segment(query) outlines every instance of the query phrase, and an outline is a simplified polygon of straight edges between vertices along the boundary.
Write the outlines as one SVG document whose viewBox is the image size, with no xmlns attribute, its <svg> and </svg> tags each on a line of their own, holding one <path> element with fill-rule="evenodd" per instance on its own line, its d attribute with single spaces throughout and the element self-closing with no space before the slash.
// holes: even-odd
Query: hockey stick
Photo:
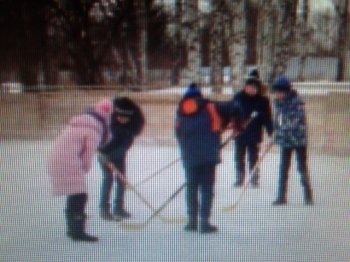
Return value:
<svg viewBox="0 0 350 262">
<path fill-rule="evenodd" d="M 159 217 L 160 212 L 169 205 L 172 200 L 183 190 L 186 185 L 186 183 L 184 183 L 157 209 L 143 222 L 141 223 L 119 223 L 119 225 L 125 229 L 130 230 L 141 230 L 148 226 L 153 220 L 154 218 L 158 216 Z"/>
<path fill-rule="evenodd" d="M 119 179 L 124 183 L 126 187 L 130 189 L 154 214 L 157 211 L 149 201 L 136 189 L 133 185 L 129 183 L 127 179 L 114 167 L 113 170 L 113 176 L 117 177 Z M 156 214 L 159 218 L 161 220 L 166 223 L 172 223 L 170 224 L 180 223 L 184 223 L 184 219 L 180 218 L 169 218 L 161 216 L 160 215 L 158 211 Z"/>
<path fill-rule="evenodd" d="M 222 211 L 226 213 L 233 211 L 239 204 L 241 202 L 250 183 L 253 175 L 259 167 L 263 160 L 267 154 L 271 149 L 273 147 L 273 143 L 269 143 L 266 147 L 264 151 L 256 163 L 253 168 L 249 173 L 249 175 L 250 179 L 244 184 L 242 191 L 239 196 L 237 201 L 234 203 L 228 206 L 223 208 Z"/>
<path fill-rule="evenodd" d="M 171 167 L 177 163 L 181 160 L 181 157 L 178 157 L 166 165 L 162 167 L 156 171 L 135 184 L 135 187 L 138 187 L 146 183 L 159 175 L 165 170 Z M 224 148 L 231 140 L 236 138 L 240 133 L 236 133 L 238 134 L 232 134 L 220 145 L 220 149 Z M 253 119 L 257 117 L 257 114 L 253 114 L 244 124 L 244 128 L 245 128 L 250 124 Z"/>
<path fill-rule="evenodd" d="M 151 180 L 157 176 L 163 171 L 171 167 L 181 160 L 180 156 L 179 158 L 177 158 L 168 164 L 159 169 L 150 175 L 143 179 L 137 183 L 136 182 L 135 187 L 141 186 L 142 184 L 146 183 Z"/>
<path fill-rule="evenodd" d="M 120 223 L 118 224 L 124 228 L 124 229 L 136 231 L 141 230 L 148 226 L 157 215 L 159 218 L 159 213 L 179 194 L 184 188 L 186 186 L 186 182 L 173 193 L 158 209 L 154 211 L 152 215 L 142 223 Z M 231 135 L 219 146 L 222 148 L 226 146 L 235 136 Z M 164 221 L 164 220 L 168 218 L 164 218 L 160 217 L 160 219 Z M 187 221 L 183 218 L 183 222 Z"/>
</svg>

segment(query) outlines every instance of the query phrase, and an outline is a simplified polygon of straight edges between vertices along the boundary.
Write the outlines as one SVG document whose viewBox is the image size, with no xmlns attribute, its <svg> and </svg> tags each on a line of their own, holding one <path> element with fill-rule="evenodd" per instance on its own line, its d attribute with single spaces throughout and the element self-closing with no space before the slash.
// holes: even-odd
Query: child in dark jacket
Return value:
<svg viewBox="0 0 350 262">
<path fill-rule="evenodd" d="M 272 89 L 276 97 L 274 104 L 274 114 L 275 142 L 281 147 L 281 155 L 279 175 L 279 180 L 278 195 L 274 205 L 282 205 L 287 203 L 287 186 L 290 164 L 293 151 L 295 151 L 298 163 L 298 167 L 301 177 L 301 182 L 304 189 L 304 194 L 305 204 L 313 204 L 313 198 L 307 162 L 307 129 L 304 103 L 296 91 L 292 89 L 290 81 L 286 77 L 282 76 L 277 78 L 272 87 Z"/>
<path fill-rule="evenodd" d="M 246 80 L 244 89 L 236 94 L 233 98 L 232 105 L 236 106 L 240 109 L 242 116 L 242 121 L 248 122 L 246 129 L 235 139 L 235 156 L 236 178 L 235 186 L 239 187 L 244 185 L 245 175 L 245 164 L 246 152 L 248 152 L 249 169 L 252 170 L 257 162 L 259 153 L 259 146 L 262 141 L 263 135 L 263 128 L 264 126 L 270 138 L 273 132 L 273 127 L 270 103 L 268 98 L 260 94 L 261 84 L 260 79 L 253 77 L 251 77 Z M 259 170 L 257 169 L 250 179 L 251 185 L 257 187 L 259 184 Z"/>
<path fill-rule="evenodd" d="M 126 211 L 124 206 L 125 184 L 118 178 L 113 176 L 113 170 L 111 170 L 110 162 L 124 177 L 126 172 L 126 159 L 127 151 L 131 146 L 135 137 L 140 134 L 144 125 L 144 117 L 141 110 L 134 102 L 127 98 L 126 97 L 114 99 L 114 111 L 111 117 L 111 132 L 112 138 L 104 147 L 100 148 L 100 155 L 99 162 L 103 172 L 103 179 L 100 196 L 100 217 L 106 220 L 119 220 L 130 217 L 130 214 Z M 113 183 L 113 182 L 116 182 L 117 188 L 115 195 L 113 210 L 111 214 L 109 201 Z"/>
<path fill-rule="evenodd" d="M 192 84 L 185 94 L 178 107 L 176 119 L 176 135 L 180 148 L 184 168 L 186 173 L 187 191 L 186 197 L 188 218 L 188 223 L 185 228 L 186 231 L 197 231 L 198 227 L 198 210 L 200 213 L 200 231 L 203 233 L 209 233 L 216 232 L 217 228 L 209 223 L 214 191 L 215 171 L 216 165 L 220 162 L 221 134 L 224 121 L 220 115 L 219 109 L 217 105 L 203 98 L 200 91 L 195 84 Z M 198 192 L 199 190 L 201 195 L 200 207 L 199 209 Z"/>
</svg>

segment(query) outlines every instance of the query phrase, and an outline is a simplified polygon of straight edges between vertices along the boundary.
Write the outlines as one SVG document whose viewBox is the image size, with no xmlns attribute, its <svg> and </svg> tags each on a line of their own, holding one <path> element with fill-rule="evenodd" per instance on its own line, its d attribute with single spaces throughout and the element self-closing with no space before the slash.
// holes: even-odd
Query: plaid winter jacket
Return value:
<svg viewBox="0 0 350 262">
<path fill-rule="evenodd" d="M 305 146 L 307 145 L 307 128 L 305 112 L 304 106 L 304 102 L 295 90 L 292 90 L 283 101 L 274 100 L 274 119 L 275 143 L 282 147 L 289 148 Z"/>
</svg>

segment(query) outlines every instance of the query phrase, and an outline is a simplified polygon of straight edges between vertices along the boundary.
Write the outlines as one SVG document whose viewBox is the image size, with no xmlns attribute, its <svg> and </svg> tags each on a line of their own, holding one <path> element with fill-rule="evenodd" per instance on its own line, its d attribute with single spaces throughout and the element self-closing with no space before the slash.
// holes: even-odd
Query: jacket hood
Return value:
<svg viewBox="0 0 350 262">
<path fill-rule="evenodd" d="M 286 103 L 297 105 L 298 104 L 304 104 L 304 102 L 300 96 L 299 95 L 297 91 L 292 89 L 287 95 L 287 96 L 283 101 L 275 100 L 276 105 L 281 106 Z"/>
<path fill-rule="evenodd" d="M 287 94 L 286 100 L 289 101 L 296 103 L 304 103 L 303 101 L 296 90 L 291 90 L 288 95 Z"/>
<path fill-rule="evenodd" d="M 194 98 L 190 97 L 191 98 L 185 98 L 180 102 L 179 107 L 179 111 L 180 115 L 187 116 L 195 115 L 196 114 L 202 109 L 204 105 L 204 101 L 202 99 L 198 98 Z"/>
<path fill-rule="evenodd" d="M 93 111 L 102 117 L 105 121 L 108 124 L 110 120 L 111 115 L 113 111 L 113 104 L 111 100 L 109 99 L 102 99 L 93 109 Z"/>
</svg>

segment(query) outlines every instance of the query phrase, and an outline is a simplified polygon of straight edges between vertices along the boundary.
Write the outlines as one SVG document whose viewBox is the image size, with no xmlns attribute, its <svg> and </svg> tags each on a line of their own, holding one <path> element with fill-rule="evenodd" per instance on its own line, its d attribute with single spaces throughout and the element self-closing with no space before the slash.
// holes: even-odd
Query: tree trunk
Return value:
<svg viewBox="0 0 350 262">
<path fill-rule="evenodd" d="M 286 74 L 287 64 L 291 56 L 292 46 L 294 41 L 296 20 L 297 6 L 297 1 L 293 0 L 285 0 L 281 1 L 273 0 L 276 1 L 272 7 L 277 9 L 277 23 L 276 25 L 278 34 L 277 35 L 275 45 L 274 60 L 272 64 L 273 65 L 270 76 L 269 82 L 271 82 L 279 75 Z"/>
<path fill-rule="evenodd" d="M 217 0 L 212 0 L 211 4 L 213 9 L 211 16 L 212 21 L 210 29 L 211 35 L 210 57 L 211 73 L 211 82 L 214 93 L 221 93 L 221 89 L 223 82 L 223 59 L 222 55 L 223 51 L 223 40 L 224 36 L 223 23 L 222 19 L 223 15 L 220 12 L 220 2 Z"/>
<path fill-rule="evenodd" d="M 132 66 L 132 62 L 130 57 L 130 53 L 128 48 L 127 41 L 122 40 L 123 45 L 122 46 L 120 51 L 122 60 L 122 74 L 120 79 L 119 80 L 120 84 L 126 85 L 128 84 L 132 84 L 133 82 L 132 77 L 133 73 Z"/>
<path fill-rule="evenodd" d="M 301 6 L 302 12 L 300 22 L 298 26 L 299 38 L 299 42 L 298 47 L 300 54 L 300 65 L 299 69 L 298 78 L 301 81 L 305 81 L 305 67 L 306 61 L 309 51 L 309 43 L 308 39 L 309 33 L 308 27 L 309 9 L 309 0 L 300 0 L 301 2 Z"/>
<path fill-rule="evenodd" d="M 20 77 L 21 83 L 23 83 L 26 88 L 32 88 L 33 86 L 38 84 L 38 67 L 36 63 L 33 63 L 29 56 L 21 60 L 19 68 L 20 68 Z"/>
<path fill-rule="evenodd" d="M 184 84 L 188 85 L 189 83 L 194 82 L 201 83 L 200 74 L 201 63 L 200 50 L 200 46 L 199 42 L 200 38 L 200 31 L 198 18 L 198 0 L 184 0 L 184 15 L 183 19 L 184 29 L 184 34 L 186 43 L 187 55 L 187 66 L 184 72 L 183 79 L 185 82 Z"/>
<path fill-rule="evenodd" d="M 340 1 L 337 1 L 336 5 L 336 9 L 340 19 L 340 22 L 338 28 L 338 35 L 337 56 L 338 60 L 337 73 L 337 81 L 345 81 L 347 72 L 348 63 L 348 54 L 350 41 L 349 38 L 349 14 L 348 10 L 349 4 L 349 0 L 344 0 Z"/>
<path fill-rule="evenodd" d="M 172 71 L 171 84 L 174 85 L 179 85 L 180 81 L 181 66 L 183 50 L 182 50 L 183 45 L 182 44 L 183 40 L 182 33 L 182 28 L 181 24 L 182 18 L 183 9 L 182 2 L 181 0 L 176 0 L 175 3 L 175 32 L 174 36 L 175 44 L 175 54 Z"/>
<path fill-rule="evenodd" d="M 229 47 L 230 51 L 230 61 L 232 73 L 232 81 L 236 82 L 236 84 L 232 84 L 234 88 L 239 88 L 243 84 L 245 68 L 246 52 L 246 0 L 237 0 L 234 2 L 232 2 L 232 9 L 234 10 L 233 29 L 232 39 Z"/>
<path fill-rule="evenodd" d="M 135 9 L 137 13 L 137 22 L 138 38 L 139 42 L 137 46 L 136 55 L 134 60 L 136 68 L 136 75 L 137 79 L 136 82 L 140 85 L 144 85 L 147 81 L 147 25 L 147 14 L 146 9 L 145 0 L 135 0 Z"/>
</svg>

